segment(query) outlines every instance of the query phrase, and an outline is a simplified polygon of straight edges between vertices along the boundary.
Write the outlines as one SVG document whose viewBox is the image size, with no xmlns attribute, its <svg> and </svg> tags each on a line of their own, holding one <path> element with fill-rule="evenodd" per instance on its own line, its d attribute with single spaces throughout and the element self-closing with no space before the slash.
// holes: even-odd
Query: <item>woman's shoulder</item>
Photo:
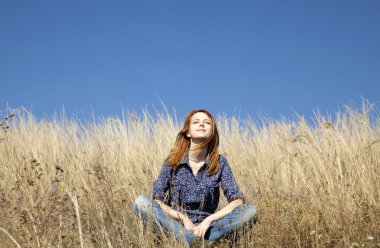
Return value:
<svg viewBox="0 0 380 248">
<path fill-rule="evenodd" d="M 222 167 L 226 165 L 228 165 L 228 163 L 226 155 L 220 154 L 219 155 L 219 166 Z"/>
<path fill-rule="evenodd" d="M 173 168 L 169 163 L 165 162 L 164 162 L 161 167 L 161 172 L 164 173 L 172 173 L 173 169 Z"/>
<path fill-rule="evenodd" d="M 227 159 L 225 155 L 221 154 L 219 154 L 219 162 L 226 161 Z"/>
</svg>

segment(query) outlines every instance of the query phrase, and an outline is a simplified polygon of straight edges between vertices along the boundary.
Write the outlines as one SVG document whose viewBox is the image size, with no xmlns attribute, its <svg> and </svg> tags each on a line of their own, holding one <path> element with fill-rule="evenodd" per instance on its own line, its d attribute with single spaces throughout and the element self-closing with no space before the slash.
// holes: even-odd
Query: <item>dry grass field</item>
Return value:
<svg viewBox="0 0 380 248">
<path fill-rule="evenodd" d="M 37 119 L 28 111 L 20 109 L 11 114 L 8 110 L 0 113 L 0 247 L 183 247 L 172 238 L 159 235 L 144 227 L 131 210 L 136 195 L 150 193 L 154 181 L 182 123 L 170 114 L 157 112 L 153 114 L 143 111 L 139 114 L 125 113 L 119 118 L 105 118 L 100 121 L 85 123 L 62 116 L 45 120 Z M 368 103 L 359 108 L 347 107 L 331 117 L 316 115 L 313 122 L 307 122 L 301 117 L 295 120 L 272 121 L 264 118 L 259 121 L 241 120 L 234 117 L 216 116 L 221 140 L 220 152 L 227 157 L 237 180 L 248 201 L 256 206 L 260 215 L 259 221 L 253 228 L 239 231 L 239 235 L 220 240 L 214 247 L 380 247 L 380 120 L 378 110 Z M 227 204 L 222 193 L 221 206 Z"/>
</svg>

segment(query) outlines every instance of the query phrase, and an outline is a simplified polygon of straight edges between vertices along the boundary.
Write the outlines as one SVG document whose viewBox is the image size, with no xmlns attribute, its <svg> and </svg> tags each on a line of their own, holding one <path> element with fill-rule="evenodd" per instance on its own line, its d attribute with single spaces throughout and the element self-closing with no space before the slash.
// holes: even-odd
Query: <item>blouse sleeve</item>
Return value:
<svg viewBox="0 0 380 248">
<path fill-rule="evenodd" d="M 242 192 L 240 190 L 236 182 L 231 169 L 227 161 L 227 159 L 221 156 L 220 162 L 221 170 L 221 184 L 224 194 L 228 201 L 229 202 L 234 201 L 232 200 L 240 199 L 244 201 L 244 196 Z"/>
<path fill-rule="evenodd" d="M 154 182 L 153 187 L 153 199 L 164 201 L 166 192 L 169 188 L 171 173 L 172 169 L 169 165 L 165 164 L 162 167 L 158 177 L 156 181 Z"/>
</svg>

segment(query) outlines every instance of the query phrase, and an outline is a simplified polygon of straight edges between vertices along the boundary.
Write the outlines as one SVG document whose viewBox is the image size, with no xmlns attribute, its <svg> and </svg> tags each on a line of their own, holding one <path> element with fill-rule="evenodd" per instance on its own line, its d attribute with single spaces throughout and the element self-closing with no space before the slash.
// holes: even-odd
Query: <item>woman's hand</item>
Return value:
<svg viewBox="0 0 380 248">
<path fill-rule="evenodd" d="M 191 231 L 189 232 L 194 232 L 195 226 L 191 220 L 188 218 L 190 217 L 184 216 L 182 219 L 183 224 L 186 230 Z"/>
<path fill-rule="evenodd" d="M 212 223 L 212 221 L 207 218 L 203 220 L 199 225 L 195 227 L 194 232 L 195 235 L 199 237 L 204 238 L 205 234 L 211 225 Z"/>
</svg>

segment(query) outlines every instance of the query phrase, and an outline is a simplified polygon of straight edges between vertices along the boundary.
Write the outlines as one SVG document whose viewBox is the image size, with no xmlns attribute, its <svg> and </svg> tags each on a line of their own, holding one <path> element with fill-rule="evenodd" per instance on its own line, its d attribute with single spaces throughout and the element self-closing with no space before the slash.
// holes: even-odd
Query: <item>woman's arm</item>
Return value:
<svg viewBox="0 0 380 248">
<path fill-rule="evenodd" d="M 170 217 L 175 219 L 181 221 L 185 218 L 185 215 L 171 208 L 163 202 L 160 200 L 157 199 L 155 200 L 164 212 L 166 214 Z"/>
<path fill-rule="evenodd" d="M 206 218 L 207 219 L 212 222 L 214 222 L 222 218 L 228 214 L 232 211 L 237 207 L 243 204 L 243 202 L 241 199 L 237 199 L 232 201 L 224 207 L 218 211 L 211 215 Z"/>
<path fill-rule="evenodd" d="M 155 200 L 164 212 L 166 214 L 170 217 L 180 221 L 183 223 L 186 230 L 193 232 L 195 227 L 194 225 L 188 216 L 171 208 L 163 202 L 157 199 Z"/>
</svg>

